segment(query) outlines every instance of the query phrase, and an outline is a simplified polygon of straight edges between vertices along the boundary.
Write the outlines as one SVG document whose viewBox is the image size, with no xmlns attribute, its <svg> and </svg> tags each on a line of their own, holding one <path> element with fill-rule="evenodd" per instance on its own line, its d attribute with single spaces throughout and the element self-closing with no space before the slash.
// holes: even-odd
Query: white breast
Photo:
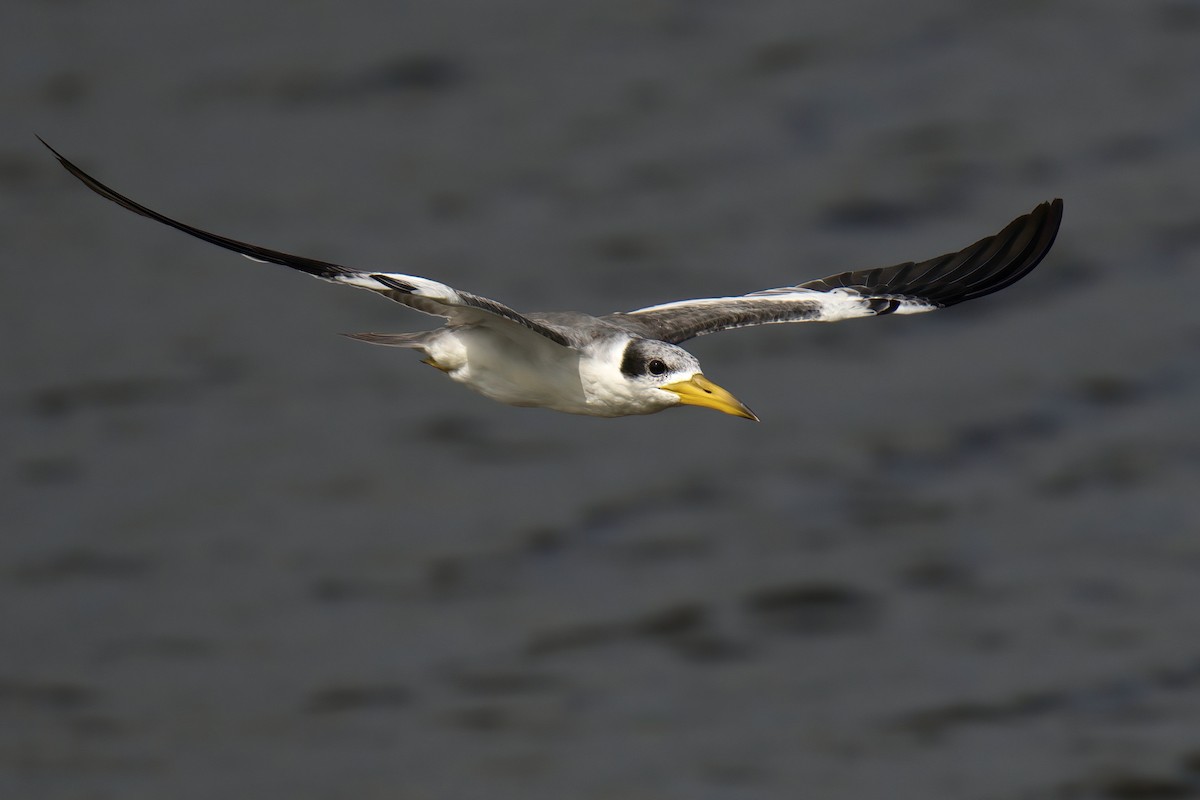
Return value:
<svg viewBox="0 0 1200 800">
<path fill-rule="evenodd" d="M 539 335 L 518 330 L 498 331 L 495 327 L 468 327 L 445 328 L 428 346 L 430 357 L 446 370 L 450 378 L 493 400 L 515 406 L 545 407 L 569 413 L 590 414 L 580 376 L 580 352 L 561 346 Z"/>
</svg>

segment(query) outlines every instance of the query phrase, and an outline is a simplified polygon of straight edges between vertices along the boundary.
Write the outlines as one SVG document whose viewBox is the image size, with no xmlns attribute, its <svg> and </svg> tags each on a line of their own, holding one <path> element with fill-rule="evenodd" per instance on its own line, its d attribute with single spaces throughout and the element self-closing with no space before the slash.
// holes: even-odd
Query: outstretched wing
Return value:
<svg viewBox="0 0 1200 800">
<path fill-rule="evenodd" d="M 66 169 L 86 186 L 101 196 L 131 211 L 223 248 L 236 252 L 252 260 L 283 265 L 328 281 L 370 290 L 421 312 L 445 318 L 454 323 L 518 325 L 565 347 L 572 347 L 570 340 L 561 331 L 535 321 L 496 301 L 454 289 L 448 285 L 422 277 L 402 274 L 358 270 L 329 262 L 294 255 L 227 238 L 180 222 L 144 206 L 110 188 L 82 170 L 38 137 Z"/>
<path fill-rule="evenodd" d="M 1060 227 L 1063 203 L 1057 198 L 1014 220 L 998 234 L 985 238 L 960 251 L 918 263 L 908 262 L 889 267 L 850 271 L 795 286 L 770 289 L 741 296 L 683 300 L 612 315 L 605 318 L 649 338 L 675 343 L 721 330 L 758 325 L 812 321 L 831 321 L 894 313 L 921 313 L 967 301 L 1003 289 L 1028 274 L 1047 254 Z"/>
</svg>

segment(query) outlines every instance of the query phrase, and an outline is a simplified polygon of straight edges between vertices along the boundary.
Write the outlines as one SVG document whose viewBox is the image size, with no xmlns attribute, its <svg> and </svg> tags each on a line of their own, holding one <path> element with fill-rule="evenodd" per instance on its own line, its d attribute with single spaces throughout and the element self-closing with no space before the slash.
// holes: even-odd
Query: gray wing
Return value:
<svg viewBox="0 0 1200 800">
<path fill-rule="evenodd" d="M 646 337 L 674 343 L 721 330 L 758 325 L 812 321 L 831 321 L 886 314 L 922 313 L 980 297 L 1005 288 L 1028 274 L 1047 255 L 1061 224 L 1063 200 L 1055 199 L 1014 220 L 999 233 L 985 238 L 960 251 L 921 262 L 846 272 L 794 286 L 769 289 L 741 296 L 682 300 L 603 318 Z"/>
<path fill-rule="evenodd" d="M 128 210 L 174 228 L 199 239 L 240 254 L 252 260 L 283 265 L 331 282 L 367 289 L 416 310 L 461 324 L 484 324 L 517 325 L 565 347 L 572 347 L 572 343 L 561 331 L 533 320 L 496 301 L 457 290 L 445 284 L 422 277 L 396 273 L 363 271 L 324 261 L 294 255 L 227 238 L 180 222 L 144 206 L 110 188 L 82 170 L 38 137 L 41 142 L 54 154 L 62 166 L 91 190 Z"/>
</svg>

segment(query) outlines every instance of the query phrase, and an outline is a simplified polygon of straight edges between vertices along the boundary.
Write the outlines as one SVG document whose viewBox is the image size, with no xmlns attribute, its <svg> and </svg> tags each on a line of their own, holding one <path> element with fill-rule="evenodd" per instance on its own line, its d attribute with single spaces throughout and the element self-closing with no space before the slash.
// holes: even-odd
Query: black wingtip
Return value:
<svg viewBox="0 0 1200 800">
<path fill-rule="evenodd" d="M 952 272 L 938 279 L 942 305 L 950 305 L 984 296 L 1006 288 L 1029 274 L 1047 255 L 1055 241 L 1061 225 L 1064 204 L 1060 197 L 1040 204 L 1027 214 L 1017 218 L 998 234 L 984 239 L 960 252 L 934 261 L 949 260 L 950 265 L 959 265 Z M 981 263 L 970 264 L 976 254 L 987 256 Z"/>
<path fill-rule="evenodd" d="M 67 159 L 47 142 L 39 135 L 35 133 L 34 136 L 42 145 L 52 153 L 59 162 L 61 164 L 69 170 L 73 172 L 72 167 L 73 167 Z"/>
<path fill-rule="evenodd" d="M 1064 206 L 1064 202 L 1062 198 L 1056 198 L 1043 204 L 1050 206 L 1050 213 L 1053 220 L 1053 224 L 1056 232 L 1061 224 Z"/>
<path fill-rule="evenodd" d="M 34 134 L 40 143 L 50 151 L 62 166 L 73 176 L 94 192 L 111 201 L 135 213 L 152 218 L 159 218 L 157 214 L 116 192 L 84 171 L 64 156 L 39 136 Z"/>
<path fill-rule="evenodd" d="M 1063 209 L 1063 199 L 1056 198 L 1040 204 L 1029 212 L 1015 219 L 999 233 L 984 238 L 961 250 L 921 262 L 908 262 L 890 267 L 851 271 L 801 285 L 806 288 L 824 291 L 840 288 L 852 289 L 865 296 L 910 298 L 938 307 L 945 307 L 987 295 L 1009 286 L 1030 273 L 1048 253 L 1055 240 L 1061 224 Z"/>
<path fill-rule="evenodd" d="M 1064 202 L 1061 198 L 1056 198 L 1042 203 L 1032 211 L 1030 215 L 1035 215 L 1044 209 L 1047 216 L 1047 222 L 1051 224 L 1056 234 L 1061 222 L 1063 214 Z"/>
<path fill-rule="evenodd" d="M 35 134 L 36 138 L 54 155 L 65 169 L 89 189 L 104 198 L 132 212 L 176 229 L 189 235 L 256 260 L 287 266 L 327 280 L 334 280 L 351 270 L 338 264 L 298 256 L 221 236 L 181 222 L 149 208 L 116 191 L 85 172 L 53 148 L 43 139 Z"/>
<path fill-rule="evenodd" d="M 34 136 L 44 147 L 50 151 L 61 164 L 74 174 L 78 170 L 67 159 L 39 135 L 35 133 Z"/>
<path fill-rule="evenodd" d="M 1047 255 L 1055 241 L 1061 225 L 1064 204 L 1060 197 L 1040 204 L 1030 212 L 1014 220 L 999 233 L 981 240 L 959 252 L 928 261 L 918 267 L 918 272 L 925 271 L 930 291 L 927 298 L 943 306 L 948 306 L 994 293 L 1009 286 L 1028 275 Z M 922 287 L 913 292 L 920 297 L 927 296 Z"/>
</svg>

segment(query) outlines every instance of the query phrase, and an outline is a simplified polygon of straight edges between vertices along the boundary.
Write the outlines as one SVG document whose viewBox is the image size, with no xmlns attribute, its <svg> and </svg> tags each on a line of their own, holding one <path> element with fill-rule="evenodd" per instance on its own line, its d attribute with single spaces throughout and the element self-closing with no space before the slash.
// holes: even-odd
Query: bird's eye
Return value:
<svg viewBox="0 0 1200 800">
<path fill-rule="evenodd" d="M 650 374 L 657 376 L 663 375 L 668 370 L 666 365 L 661 359 L 651 359 L 647 365 L 647 369 Z"/>
</svg>

